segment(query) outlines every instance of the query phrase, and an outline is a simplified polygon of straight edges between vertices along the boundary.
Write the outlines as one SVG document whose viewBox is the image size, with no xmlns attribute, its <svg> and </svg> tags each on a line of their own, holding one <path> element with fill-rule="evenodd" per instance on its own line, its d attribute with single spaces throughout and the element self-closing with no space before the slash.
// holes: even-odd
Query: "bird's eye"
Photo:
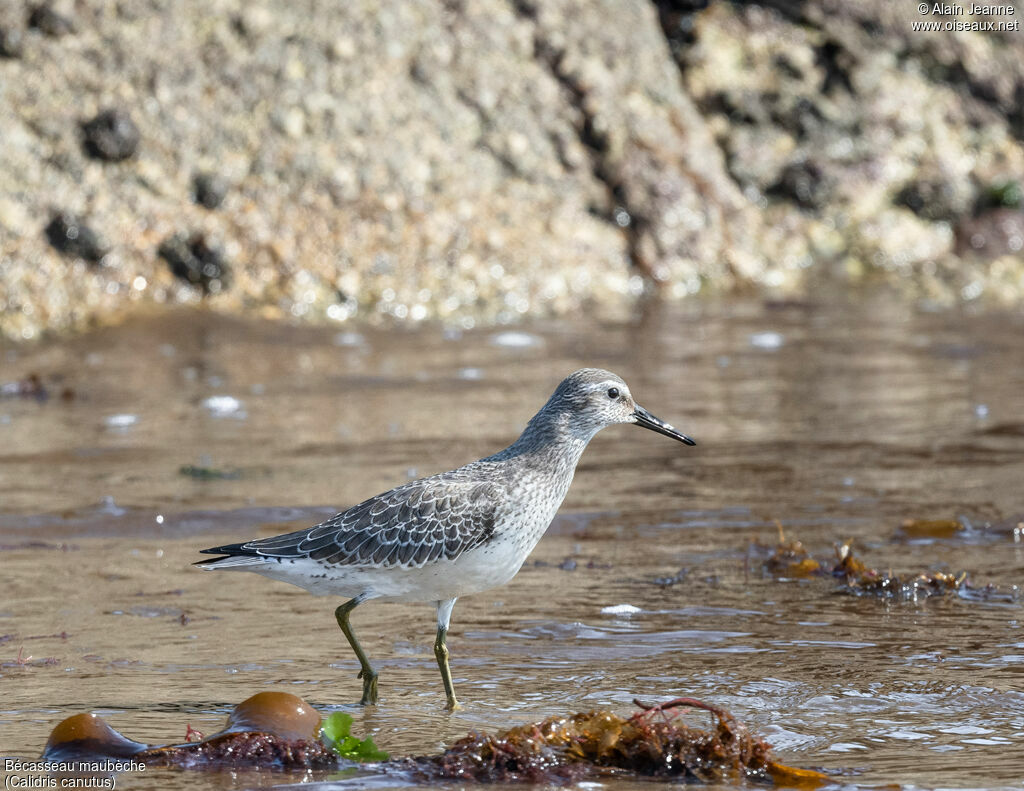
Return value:
<svg viewBox="0 0 1024 791">
<path fill-rule="evenodd" d="M 618 388 L 612 387 L 607 392 L 608 397 L 613 400 L 618 398 L 620 394 Z"/>
</svg>

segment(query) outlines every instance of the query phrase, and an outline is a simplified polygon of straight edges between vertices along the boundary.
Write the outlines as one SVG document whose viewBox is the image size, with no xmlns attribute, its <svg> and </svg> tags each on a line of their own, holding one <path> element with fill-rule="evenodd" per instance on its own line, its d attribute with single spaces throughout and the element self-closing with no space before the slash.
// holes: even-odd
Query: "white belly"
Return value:
<svg viewBox="0 0 1024 791">
<path fill-rule="evenodd" d="M 467 552 L 454 561 L 441 560 L 419 568 L 372 568 L 344 566 L 330 566 L 304 558 L 276 560 L 262 559 L 228 568 L 254 572 L 270 578 L 298 586 L 316 595 L 332 595 L 350 598 L 365 593 L 367 597 L 397 601 L 441 601 L 487 590 L 507 583 L 516 574 L 535 543 L 525 546 L 521 543 L 499 539 Z"/>
</svg>

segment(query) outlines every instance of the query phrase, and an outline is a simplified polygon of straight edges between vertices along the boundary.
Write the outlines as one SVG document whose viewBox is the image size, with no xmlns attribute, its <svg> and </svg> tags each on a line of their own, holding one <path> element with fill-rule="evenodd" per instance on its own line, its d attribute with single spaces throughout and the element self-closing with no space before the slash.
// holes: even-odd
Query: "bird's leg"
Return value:
<svg viewBox="0 0 1024 791">
<path fill-rule="evenodd" d="M 434 646 L 434 652 L 441 674 L 447 699 L 446 709 L 450 711 L 459 710 L 461 706 L 456 699 L 449 664 L 449 652 L 446 646 L 447 629 L 443 626 L 439 626 Z"/>
<path fill-rule="evenodd" d="M 456 600 L 452 599 L 437 603 L 438 619 L 438 628 L 434 648 L 435 657 L 440 670 L 447 700 L 446 709 L 450 711 L 459 710 L 461 706 L 456 698 L 449 665 L 449 654 L 446 644 L 446 640 L 451 612 Z"/>
<path fill-rule="evenodd" d="M 337 607 L 335 614 L 339 625 L 357 658 L 362 668 L 357 676 L 363 680 L 363 694 L 360 703 L 364 705 L 369 704 L 376 704 L 378 700 L 378 674 L 372 667 L 366 654 L 355 636 L 349 621 L 350 613 L 367 598 L 362 594 Z"/>
</svg>

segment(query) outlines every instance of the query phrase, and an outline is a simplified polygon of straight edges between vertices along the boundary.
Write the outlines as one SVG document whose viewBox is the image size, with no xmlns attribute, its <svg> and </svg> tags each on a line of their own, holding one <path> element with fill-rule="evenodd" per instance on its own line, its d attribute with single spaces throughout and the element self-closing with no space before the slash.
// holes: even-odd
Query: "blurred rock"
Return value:
<svg viewBox="0 0 1024 791">
<path fill-rule="evenodd" d="M 822 169 L 812 161 L 799 161 L 788 164 L 783 170 L 778 181 L 767 189 L 769 194 L 789 200 L 806 209 L 821 209 L 826 203 L 830 194 L 830 185 Z"/>
<path fill-rule="evenodd" d="M 101 112 L 82 126 L 86 151 L 93 157 L 108 161 L 121 161 L 132 157 L 135 153 L 140 140 L 139 130 L 128 114 L 121 109 L 109 109 Z"/>
<path fill-rule="evenodd" d="M 177 277 L 201 288 L 205 294 L 216 294 L 226 289 L 229 284 L 229 269 L 221 251 L 215 247 L 201 234 L 195 234 L 189 237 L 178 233 L 161 243 L 158 254 L 167 261 L 173 274 Z"/>
<path fill-rule="evenodd" d="M 934 221 L 951 221 L 963 215 L 969 208 L 973 192 L 968 184 L 959 185 L 939 180 L 921 180 L 909 183 L 896 194 L 893 202 L 908 208 L 921 218 Z"/>
<path fill-rule="evenodd" d="M 989 259 L 1007 255 L 1024 256 L 1024 211 L 1006 208 L 1000 208 L 985 212 L 978 216 L 965 221 L 957 229 L 957 253 L 962 256 L 972 255 Z M 1024 273 L 1024 262 L 1019 269 Z"/>
<path fill-rule="evenodd" d="M 785 216 L 786 239 L 791 246 L 800 235 L 819 251 L 823 237 L 815 218 L 829 219 L 828 244 L 835 264 L 816 258 L 845 280 L 879 275 L 903 291 L 944 303 L 984 294 L 1002 301 L 1024 300 L 1024 282 L 1004 273 L 995 289 L 984 287 L 993 274 L 962 265 L 956 257 L 969 251 L 966 238 L 985 239 L 982 248 L 1006 249 L 995 221 L 986 232 L 971 221 L 975 212 L 1001 203 L 977 185 L 1024 181 L 1024 150 L 1016 123 L 1024 103 L 1024 39 L 1018 34 L 914 32 L 915 7 L 875 0 L 849 4 L 838 0 L 775 1 L 767 3 L 714 4 L 695 16 L 690 46 L 673 50 L 687 89 L 709 121 L 718 144 L 728 153 L 730 174 L 753 189 L 745 194 L 756 201 L 759 190 L 801 208 L 803 217 Z M 789 162 L 779 171 L 777 162 L 784 154 Z"/>
<path fill-rule="evenodd" d="M 1008 179 L 999 179 L 980 191 L 976 201 L 974 211 L 976 215 L 993 208 L 1009 208 L 1024 209 L 1024 188 L 1019 180 Z"/>
<path fill-rule="evenodd" d="M 226 180 L 214 173 L 202 172 L 195 175 L 193 182 L 193 193 L 196 202 L 208 209 L 212 210 L 218 208 L 225 198 L 228 188 Z"/>
<path fill-rule="evenodd" d="M 54 0 L 53 8 L 76 15 L 73 43 L 35 36 L 20 58 L 0 61 L 0 171 L 5 179 L 0 225 L 23 227 L 20 217 L 47 218 L 53 205 L 84 207 L 117 252 L 77 281 L 34 223 L 4 240 L 0 304 L 31 305 L 32 311 L 0 311 L 0 334 L 18 336 L 88 325 L 131 302 L 197 302 L 213 283 L 182 254 L 176 275 L 152 251 L 182 227 L 230 240 L 231 288 L 218 298 L 218 309 L 292 319 L 415 322 L 429 318 L 464 327 L 588 309 L 623 317 L 641 296 L 656 290 L 668 297 L 751 286 L 784 295 L 860 279 L 885 282 L 938 302 L 960 300 L 991 276 L 991 267 L 967 270 L 958 255 L 964 222 L 994 207 L 988 184 L 1024 181 L 1024 42 L 1019 34 L 912 32 L 908 7 L 886 0 L 747 3 L 482 0 L 471 3 L 354 0 L 324 5 L 312 16 L 297 5 L 266 0 L 224 0 L 214 15 L 203 2 L 93 4 Z M 199 171 L 222 178 L 232 193 L 214 212 L 191 175 Z M 1007 270 L 992 298 L 1024 301 L 1024 286 Z M 87 118 L 99 114 L 85 157 L 75 137 L 75 113 Z M 24 5 L 0 0 L 0 24 L 23 21 Z M 141 290 L 112 287 L 138 278 L 148 284 Z M 90 157 L 124 164 L 100 168 Z"/>
<path fill-rule="evenodd" d="M 48 36 L 56 38 L 68 34 L 73 33 L 75 29 L 71 19 L 59 13 L 48 2 L 31 7 L 27 21 L 30 28 L 37 29 Z"/>
<path fill-rule="evenodd" d="M 22 31 L 16 28 L 4 25 L 0 25 L 0 57 L 14 59 L 21 57 L 24 50 L 23 35 Z"/>
<path fill-rule="evenodd" d="M 66 256 L 73 258 L 80 258 L 97 264 L 108 254 L 109 248 L 93 230 L 82 222 L 79 218 L 68 212 L 55 214 L 45 229 L 46 236 L 52 246 Z"/>
</svg>

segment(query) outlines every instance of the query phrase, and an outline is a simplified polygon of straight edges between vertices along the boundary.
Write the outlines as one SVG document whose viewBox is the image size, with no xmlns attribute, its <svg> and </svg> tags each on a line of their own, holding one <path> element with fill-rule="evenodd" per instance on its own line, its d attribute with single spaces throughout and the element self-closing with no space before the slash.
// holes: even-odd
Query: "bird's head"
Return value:
<svg viewBox="0 0 1024 791">
<path fill-rule="evenodd" d="M 657 432 L 689 445 L 696 445 L 695 441 L 637 404 L 626 382 L 616 374 L 602 369 L 586 368 L 572 373 L 560 383 L 551 400 L 567 411 L 570 416 L 570 428 L 574 434 L 589 439 L 598 431 L 610 425 L 631 423 Z"/>
</svg>

